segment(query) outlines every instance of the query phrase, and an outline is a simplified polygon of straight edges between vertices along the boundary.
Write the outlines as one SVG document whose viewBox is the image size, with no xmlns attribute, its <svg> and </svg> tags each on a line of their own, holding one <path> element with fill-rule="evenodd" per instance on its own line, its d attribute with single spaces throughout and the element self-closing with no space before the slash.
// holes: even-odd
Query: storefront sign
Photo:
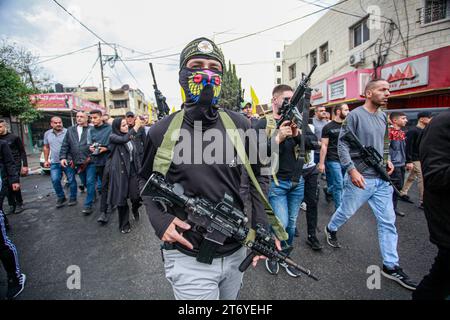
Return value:
<svg viewBox="0 0 450 320">
<path fill-rule="evenodd" d="M 73 102 L 73 98 L 72 94 L 37 94 L 30 96 L 31 102 L 38 110 L 44 111 L 67 110 L 71 110 Z"/>
<path fill-rule="evenodd" d="M 313 106 L 324 104 L 327 102 L 327 86 L 326 82 L 324 82 L 312 87 L 311 102 Z"/>
<path fill-rule="evenodd" d="M 330 101 L 338 99 L 342 99 L 346 97 L 346 79 L 343 79 L 336 81 L 329 84 L 328 87 L 329 99 Z"/>
<path fill-rule="evenodd" d="M 386 67 L 381 70 L 381 77 L 387 80 L 390 84 L 390 91 L 393 91 L 427 85 L 429 78 L 429 57 L 425 56 L 417 59 L 404 62 L 400 64 L 395 64 L 389 67 Z"/>
<path fill-rule="evenodd" d="M 95 103 L 80 98 L 71 94 L 57 93 L 52 94 L 42 94 L 30 95 L 31 102 L 35 108 L 41 111 L 67 111 L 71 110 L 78 111 L 84 111 L 88 112 L 97 109 L 105 112 L 105 108 Z"/>
</svg>

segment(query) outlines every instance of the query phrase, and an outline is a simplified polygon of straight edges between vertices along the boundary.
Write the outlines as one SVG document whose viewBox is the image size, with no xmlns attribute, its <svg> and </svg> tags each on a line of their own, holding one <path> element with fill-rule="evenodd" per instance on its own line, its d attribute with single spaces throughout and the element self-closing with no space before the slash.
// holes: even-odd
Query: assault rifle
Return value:
<svg viewBox="0 0 450 320">
<path fill-rule="evenodd" d="M 304 77 L 298 86 L 290 100 L 285 98 L 282 105 L 278 111 L 278 113 L 281 117 L 277 122 L 277 128 L 279 128 L 284 121 L 290 121 L 295 123 L 300 130 L 302 128 L 303 118 L 302 113 L 306 103 L 302 103 L 306 92 L 311 89 L 309 88 L 309 84 L 311 77 L 317 66 L 318 65 L 314 64 L 308 76 Z M 307 107 L 309 112 L 309 105 L 305 107 Z"/>
<path fill-rule="evenodd" d="M 363 162 L 366 166 L 371 167 L 380 175 L 381 179 L 389 183 L 393 188 L 395 193 L 400 196 L 400 192 L 399 191 L 392 182 L 383 164 L 383 158 L 377 150 L 372 146 L 364 146 L 355 135 L 352 131 L 347 131 L 341 138 L 350 144 L 349 145 L 358 150 L 360 156 Z"/>
<path fill-rule="evenodd" d="M 158 88 L 155 77 L 153 68 L 152 63 L 149 63 L 150 68 L 153 80 L 153 84 L 154 92 L 158 110 L 158 120 L 162 119 L 163 118 L 168 115 L 169 115 L 170 110 L 166 102 L 166 99 Z"/>
<path fill-rule="evenodd" d="M 227 238 L 231 238 L 252 250 L 239 267 L 239 271 L 243 272 L 247 269 L 256 255 L 262 255 L 274 260 L 282 264 L 286 264 L 295 268 L 317 281 L 318 279 L 311 271 L 297 264 L 284 253 L 277 251 L 274 239 L 270 231 L 266 230 L 262 225 L 258 225 L 255 230 L 250 230 L 245 226 L 248 221 L 248 219 L 243 212 L 233 206 L 233 199 L 229 196 L 225 194 L 224 200 L 218 203 L 213 203 L 207 199 L 198 197 L 189 197 L 185 195 L 183 187 L 179 184 L 169 184 L 162 175 L 158 173 L 153 173 L 146 183 L 143 189 L 143 193 L 151 195 L 153 201 L 159 203 L 167 212 L 167 207 L 176 207 L 183 208 L 187 215 L 187 220 L 193 224 L 193 228 L 198 231 L 203 232 L 205 236 L 204 240 L 213 242 L 222 246 Z M 254 240 L 250 241 L 246 241 L 249 232 L 255 232 Z"/>
<path fill-rule="evenodd" d="M 237 95 L 235 111 L 237 112 L 241 112 L 241 103 L 244 102 L 244 95 L 245 89 L 242 89 L 241 84 L 241 78 L 239 78 L 238 95 Z"/>
</svg>

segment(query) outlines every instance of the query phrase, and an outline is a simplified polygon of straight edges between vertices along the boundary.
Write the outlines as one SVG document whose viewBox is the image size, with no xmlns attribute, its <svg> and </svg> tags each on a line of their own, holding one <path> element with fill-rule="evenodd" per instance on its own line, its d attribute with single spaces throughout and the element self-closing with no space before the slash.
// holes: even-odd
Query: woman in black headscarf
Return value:
<svg viewBox="0 0 450 320">
<path fill-rule="evenodd" d="M 111 163 L 108 196 L 108 204 L 112 207 L 117 206 L 119 215 L 119 228 L 122 233 L 127 233 L 131 231 L 131 227 L 129 221 L 129 209 L 127 199 L 129 198 L 132 203 L 132 211 L 136 221 L 140 218 L 138 210 L 140 205 L 140 199 L 137 173 L 139 172 L 141 165 L 137 149 L 134 141 L 134 137 L 139 129 L 142 125 L 141 121 L 137 119 L 134 127 L 129 130 L 126 120 L 121 118 L 115 118 L 112 124 L 112 133 L 110 137 L 110 141 L 109 150 L 111 150 Z"/>
</svg>

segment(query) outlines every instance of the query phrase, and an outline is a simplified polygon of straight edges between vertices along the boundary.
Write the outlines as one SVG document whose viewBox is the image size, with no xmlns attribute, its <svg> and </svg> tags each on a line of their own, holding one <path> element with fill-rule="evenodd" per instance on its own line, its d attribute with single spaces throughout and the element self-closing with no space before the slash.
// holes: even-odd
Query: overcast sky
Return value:
<svg viewBox="0 0 450 320">
<path fill-rule="evenodd" d="M 198 1 L 175 0 L 155 1 L 129 0 L 124 1 L 110 0 L 58 0 L 58 2 L 107 42 L 118 44 L 117 51 L 123 60 L 139 56 L 143 53 L 153 52 L 153 57 L 179 53 L 188 42 L 200 36 L 205 36 L 219 43 L 268 28 L 319 10 L 319 7 L 297 0 L 250 0 Z M 15 42 L 40 56 L 42 60 L 73 51 L 98 43 L 98 39 L 81 26 L 51 0 L 0 0 L 0 36 L 11 42 Z M 322 16 L 325 11 L 261 34 L 221 45 L 226 59 L 236 64 L 238 76 L 242 78 L 247 100 L 249 95 L 251 84 L 262 103 L 268 102 L 274 82 L 274 67 L 275 51 L 283 51 L 283 46 L 293 41 Z M 97 48 L 93 47 L 84 51 L 41 64 L 54 80 L 68 86 L 77 86 L 87 77 L 84 86 L 91 85 L 100 86 L 100 70 L 98 62 L 88 78 L 88 73 L 98 56 Z M 104 75 L 110 77 L 113 89 L 129 83 L 131 87 L 139 87 L 149 99 L 153 97 L 152 81 L 147 61 L 129 61 L 125 62 L 137 81 L 129 74 L 123 64 L 119 61 L 111 68 L 107 63 Z M 153 60 L 159 88 L 167 98 L 170 107 L 180 105 L 181 99 L 178 81 L 178 71 L 179 55 L 167 58 Z M 112 55 L 115 51 L 110 47 L 102 45 L 103 54 Z M 321 5 L 334 4 L 336 0 L 315 1 Z"/>
</svg>

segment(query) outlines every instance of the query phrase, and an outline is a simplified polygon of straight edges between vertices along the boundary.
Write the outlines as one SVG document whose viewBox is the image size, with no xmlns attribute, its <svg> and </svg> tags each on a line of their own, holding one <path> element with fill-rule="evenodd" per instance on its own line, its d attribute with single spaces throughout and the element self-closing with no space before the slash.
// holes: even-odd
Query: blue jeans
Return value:
<svg viewBox="0 0 450 320">
<path fill-rule="evenodd" d="M 332 231 L 337 231 L 342 225 L 346 223 L 365 202 L 368 202 L 377 220 L 377 224 L 379 243 L 381 253 L 383 260 L 383 264 L 387 267 L 391 269 L 399 265 L 399 259 L 397 251 L 398 234 L 395 225 L 395 221 L 396 217 L 394 212 L 392 199 L 393 189 L 387 182 L 377 178 L 373 179 L 365 178 L 366 184 L 364 190 L 357 187 L 352 183 L 348 174 L 344 179 L 344 190 L 341 204 L 332 217 L 328 225 L 328 229 Z"/>
<path fill-rule="evenodd" d="M 326 171 L 327 175 L 328 191 L 332 194 L 336 210 L 340 206 L 342 199 L 344 181 L 345 171 L 341 165 L 339 161 L 325 161 Z"/>
<path fill-rule="evenodd" d="M 84 207 L 92 207 L 94 200 L 96 191 L 95 191 L 97 175 L 96 172 L 96 166 L 93 164 L 88 164 L 88 165 L 83 172 L 79 174 L 80 178 L 80 179 L 85 185 L 87 189 L 87 195 L 85 200 Z"/>
<path fill-rule="evenodd" d="M 295 234 L 296 227 L 296 223 L 299 211 L 304 195 L 304 182 L 303 176 L 295 187 L 290 180 L 279 180 L 279 185 L 277 186 L 272 180 L 269 191 L 269 201 L 273 209 L 275 214 L 280 220 L 282 224 L 289 236 L 287 243 L 290 247 L 292 245 Z"/>
<path fill-rule="evenodd" d="M 70 167 L 63 168 L 59 163 L 52 163 L 50 168 L 51 178 L 52 183 L 56 194 L 59 199 L 65 198 L 65 194 L 61 184 L 62 172 L 64 172 L 67 178 L 68 183 L 70 187 L 70 200 L 76 200 L 77 196 L 77 185 L 75 177 L 75 171 Z"/>
</svg>

